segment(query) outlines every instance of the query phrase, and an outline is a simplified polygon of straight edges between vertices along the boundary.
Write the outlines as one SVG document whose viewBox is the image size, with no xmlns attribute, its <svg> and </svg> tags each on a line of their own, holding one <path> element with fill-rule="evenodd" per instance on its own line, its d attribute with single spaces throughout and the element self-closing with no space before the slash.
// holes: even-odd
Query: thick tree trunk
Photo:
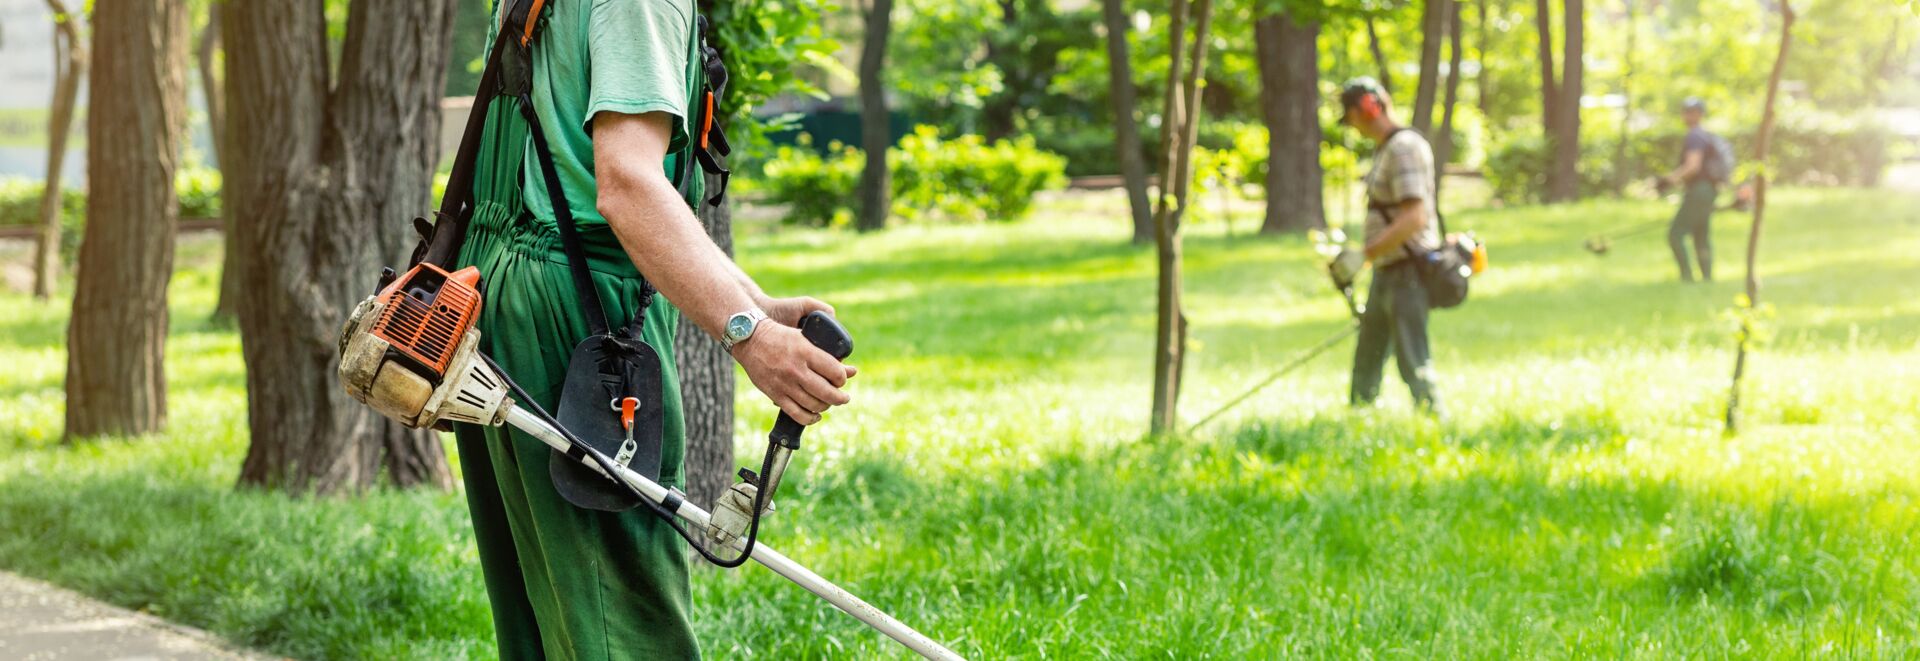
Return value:
<svg viewBox="0 0 1920 661">
<path fill-rule="evenodd" d="M 1162 141 L 1167 156 L 1161 179 L 1163 191 L 1171 183 L 1172 195 L 1162 193 L 1156 215 L 1158 278 L 1156 345 L 1151 427 L 1155 434 L 1171 433 L 1177 424 L 1177 407 L 1183 373 L 1187 330 L 1181 299 L 1181 278 L 1182 258 L 1180 225 L 1189 196 L 1192 173 L 1192 152 L 1197 140 L 1200 103 L 1212 7 L 1212 0 L 1198 0 L 1193 9 L 1192 51 L 1184 58 L 1190 62 L 1183 70 L 1182 56 L 1188 0 L 1174 0 L 1171 25 L 1172 57 L 1166 96 Z"/>
<path fill-rule="evenodd" d="M 1277 13 L 1257 19 L 1254 28 L 1260 74 L 1263 117 L 1269 133 L 1268 171 L 1265 178 L 1266 211 L 1260 232 L 1270 234 L 1303 231 L 1326 227 L 1320 154 L 1322 132 L 1318 117 L 1319 104 L 1317 44 L 1320 26 L 1315 22 L 1298 23 L 1289 15 Z"/>
<path fill-rule="evenodd" d="M 1439 88 L 1439 71 L 1441 46 L 1447 39 L 1453 3 L 1449 0 L 1427 0 L 1423 3 L 1420 66 L 1412 117 L 1413 128 L 1427 135 L 1432 135 L 1433 113 Z"/>
<path fill-rule="evenodd" d="M 358 0 L 352 7 L 336 85 L 330 89 L 326 18 L 317 3 L 255 0 L 220 4 L 228 57 L 229 112 L 226 192 L 240 247 L 237 267 L 246 285 L 236 303 L 247 370 L 251 442 L 239 482 L 300 493 L 331 494 L 363 490 L 384 476 L 392 485 L 450 487 L 451 477 L 437 434 L 404 429 L 348 398 L 336 381 L 338 332 L 346 310 L 371 291 L 379 267 L 403 260 L 410 237 L 407 220 L 426 209 L 438 149 L 439 99 L 445 73 L 454 0 Z"/>
<path fill-rule="evenodd" d="M 1580 105 L 1583 88 L 1583 53 L 1584 15 L 1583 0 L 1565 0 L 1564 37 L 1562 60 L 1563 71 L 1556 89 L 1558 97 L 1553 107 L 1556 118 L 1550 134 L 1553 156 L 1548 178 L 1548 200 L 1554 202 L 1573 201 L 1579 197 L 1579 168 L 1581 122 Z"/>
<path fill-rule="evenodd" d="M 861 204 L 857 225 L 860 231 L 872 231 L 884 228 L 890 208 L 890 176 L 886 154 L 890 141 L 890 117 L 886 103 L 883 82 L 884 63 L 890 29 L 893 0 L 873 0 L 866 17 L 866 27 L 859 70 L 861 106 L 862 142 L 867 157 L 861 180 Z"/>
<path fill-rule="evenodd" d="M 178 208 L 173 182 L 186 118 L 184 73 L 188 41 L 188 3 L 184 0 L 161 0 L 147 3 L 120 2 L 102 3 L 94 14 L 94 88 L 115 91 L 113 102 L 94 103 L 88 115 L 89 216 L 81 248 L 68 343 L 66 434 L 69 439 L 111 434 L 128 435 L 157 432 L 165 421 L 164 345 L 168 323 L 167 286 L 171 270 Z"/>
<path fill-rule="evenodd" d="M 731 484 L 735 467 L 734 448 L 734 410 L 736 379 L 733 359 L 720 344 L 683 315 L 677 330 L 674 349 L 684 404 L 687 449 L 685 462 L 688 478 L 688 493 L 694 503 L 707 507 Z M 734 255 L 731 228 L 731 200 L 718 205 L 699 204 L 699 216 L 710 237 L 729 256 Z M 720 183 L 717 176 L 707 175 L 708 190 L 716 190 Z"/>
<path fill-rule="evenodd" d="M 214 147 L 213 152 L 216 165 L 225 168 L 226 133 L 225 94 L 221 87 L 221 76 L 216 70 L 216 56 L 219 46 L 220 25 L 219 10 L 210 7 L 208 21 L 201 33 L 196 52 L 196 61 L 208 117 L 208 125 Z M 224 244 L 219 293 L 213 318 L 223 323 L 232 321 L 240 281 L 235 264 L 238 245 L 232 215 L 224 205 L 221 214 L 224 230 Z"/>
<path fill-rule="evenodd" d="M 1102 0 L 1104 22 L 1106 29 L 1110 87 L 1116 131 L 1116 147 L 1133 222 L 1132 240 L 1136 244 L 1144 244 L 1153 240 L 1153 212 L 1147 189 L 1146 165 L 1134 112 L 1137 106 L 1136 89 L 1132 74 L 1127 37 L 1130 28 L 1124 0 Z"/>
<path fill-rule="evenodd" d="M 1364 20 L 1370 49 L 1378 74 L 1378 81 L 1383 89 L 1391 96 L 1393 89 L 1391 71 L 1378 34 L 1375 19 L 1369 13 Z"/>
<path fill-rule="evenodd" d="M 1754 180 L 1753 218 L 1746 253 L 1746 304 L 1750 309 L 1743 314 L 1728 404 L 1725 411 L 1725 434 L 1739 432 L 1740 387 L 1747 363 L 1747 356 L 1755 331 L 1752 310 L 1758 308 L 1759 281 L 1757 273 L 1757 253 L 1763 227 L 1768 180 L 1767 172 L 1763 168 Z M 1758 134 L 1754 162 L 1764 166 L 1769 159 L 1770 145 L 1776 117 L 1775 111 L 1779 85 L 1788 56 L 1792 30 L 1796 15 L 1790 3 L 1781 4 L 1782 20 L 1780 44 L 1769 80 L 1761 125 Z"/>
<path fill-rule="evenodd" d="M 1448 22 L 1450 52 L 1444 99 L 1442 103 L 1442 120 L 1434 140 L 1437 174 L 1436 172 L 1435 191 L 1437 196 L 1445 179 L 1444 174 L 1445 167 L 1452 159 L 1455 146 L 1453 139 L 1454 116 L 1458 97 L 1463 59 L 1463 34 L 1461 6 L 1458 2 L 1450 2 L 1451 17 Z"/>
<path fill-rule="evenodd" d="M 33 296 L 44 301 L 50 297 L 58 276 L 62 230 L 63 200 L 62 180 L 68 139 L 71 133 L 74 113 L 80 84 L 85 77 L 87 58 L 78 27 L 79 16 L 70 12 L 62 0 L 47 0 L 50 10 L 54 13 L 55 85 L 48 125 L 49 142 L 46 177 L 39 210 L 41 223 L 35 246 Z"/>
</svg>

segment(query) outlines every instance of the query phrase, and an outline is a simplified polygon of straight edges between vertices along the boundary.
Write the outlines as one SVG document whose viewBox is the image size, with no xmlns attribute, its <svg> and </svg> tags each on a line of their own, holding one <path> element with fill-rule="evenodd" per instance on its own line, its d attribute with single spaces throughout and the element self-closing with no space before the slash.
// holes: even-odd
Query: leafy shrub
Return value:
<svg viewBox="0 0 1920 661">
<path fill-rule="evenodd" d="M 1025 137 L 988 144 L 977 134 L 944 140 L 933 127 L 920 126 L 890 152 L 892 213 L 906 220 L 1011 221 L 1026 217 L 1036 193 L 1065 185 L 1065 159 L 1035 147 L 1032 139 Z M 759 186 L 769 202 L 788 205 L 787 222 L 819 227 L 849 223 L 856 209 L 859 180 L 865 161 L 862 150 L 833 143 L 823 155 L 808 147 L 804 137 L 799 147 L 780 147 L 766 165 Z"/>
<path fill-rule="evenodd" d="M 864 164 L 864 155 L 860 150 L 846 147 L 837 142 L 831 143 L 825 157 L 808 146 L 810 139 L 803 133 L 798 146 L 778 146 L 773 158 L 766 163 L 758 185 L 765 193 L 767 201 L 788 206 L 786 222 L 815 227 L 839 226 L 851 221 L 856 208 L 859 180 Z"/>
<path fill-rule="evenodd" d="M 21 178 L 0 179 L 0 226 L 34 226 L 39 224 L 40 203 L 44 185 L 41 181 Z M 85 192 L 75 189 L 65 189 L 62 196 L 63 223 L 77 228 L 85 210 Z"/>
<path fill-rule="evenodd" d="M 1014 221 L 1026 217 L 1038 192 L 1065 186 L 1065 159 L 1035 147 L 1032 138 L 1025 136 L 988 145 L 979 135 L 968 135 L 942 140 L 934 127 L 920 126 L 902 140 L 889 163 L 892 171 L 893 213 L 909 220 L 929 219 Z"/>
<path fill-rule="evenodd" d="M 201 168 L 181 170 L 176 176 L 176 188 L 180 209 L 179 214 L 181 218 L 219 218 L 221 214 L 221 198 L 222 178 L 220 170 Z"/>
</svg>

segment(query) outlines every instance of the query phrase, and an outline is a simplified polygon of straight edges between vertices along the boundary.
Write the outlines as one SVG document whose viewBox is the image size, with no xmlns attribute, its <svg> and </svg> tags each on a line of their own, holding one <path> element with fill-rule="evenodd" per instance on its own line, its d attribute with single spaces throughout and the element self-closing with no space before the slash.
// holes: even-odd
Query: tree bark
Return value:
<svg viewBox="0 0 1920 661">
<path fill-rule="evenodd" d="M 1536 0 L 1535 22 L 1538 36 L 1537 52 L 1540 65 L 1543 133 L 1551 142 L 1556 133 L 1555 127 L 1558 117 L 1555 108 L 1559 95 L 1557 89 L 1551 21 L 1551 0 Z"/>
<path fill-rule="evenodd" d="M 1258 19 L 1254 25 L 1256 48 L 1260 70 L 1263 118 L 1269 133 L 1268 170 L 1265 177 L 1266 210 L 1261 232 L 1267 234 L 1297 232 L 1326 227 L 1320 154 L 1322 131 L 1318 116 L 1318 38 L 1320 25 L 1314 21 L 1298 22 L 1289 14 L 1275 13 Z"/>
<path fill-rule="evenodd" d="M 1453 2 L 1449 0 L 1426 0 L 1423 4 L 1422 23 L 1422 41 L 1419 75 L 1416 88 L 1412 119 L 1413 127 L 1422 134 L 1432 135 L 1433 113 L 1438 93 L 1441 46 L 1447 39 Z"/>
<path fill-rule="evenodd" d="M 890 174 L 887 163 L 887 152 L 890 142 L 890 120 L 883 84 L 884 61 L 890 30 L 893 0 L 873 0 L 867 14 L 862 55 L 859 68 L 861 107 L 862 142 L 866 160 L 861 179 L 861 205 L 857 226 L 861 232 L 883 229 L 890 211 Z"/>
<path fill-rule="evenodd" d="M 221 87 L 221 77 L 216 70 L 216 54 L 219 48 L 220 22 L 218 8 L 210 8 L 208 22 L 201 32 L 196 52 L 196 61 L 208 117 L 208 125 L 212 140 L 215 165 L 225 168 L 226 143 L 225 94 Z M 238 246 L 232 213 L 223 204 L 221 216 L 224 248 L 220 279 L 220 287 L 213 318 L 223 323 L 232 321 L 240 281 L 235 263 Z"/>
<path fill-rule="evenodd" d="M 1440 127 L 1434 141 L 1436 161 L 1435 193 L 1437 197 L 1445 180 L 1444 171 L 1447 164 L 1452 160 L 1455 147 L 1453 136 L 1454 117 L 1458 97 L 1463 59 L 1463 33 L 1461 5 L 1457 2 L 1449 2 L 1451 14 L 1448 23 L 1450 50 L 1445 92 L 1442 104 L 1442 118 Z"/>
<path fill-rule="evenodd" d="M 736 377 L 733 359 L 718 342 L 682 315 L 676 334 L 674 350 L 684 405 L 687 452 L 688 493 L 693 502 L 704 507 L 714 502 L 732 483 L 735 465 L 734 436 Z M 714 242 L 730 257 L 734 254 L 731 226 L 731 198 L 717 206 L 701 203 L 698 210 L 703 225 Z M 721 180 L 715 175 L 706 175 L 707 190 L 717 190 Z"/>
<path fill-rule="evenodd" d="M 439 108 L 455 0 L 357 0 L 351 8 L 336 84 L 330 84 L 327 22 L 319 2 L 252 0 L 220 3 L 228 60 L 229 126 L 225 191 L 239 240 L 238 270 L 246 285 L 235 302 L 247 369 L 251 442 L 240 476 L 240 484 L 322 495 L 362 491 L 383 477 L 394 486 L 451 487 L 451 476 L 437 434 L 407 430 L 346 397 L 336 380 L 338 334 L 346 310 L 372 290 L 379 266 L 400 263 L 410 242 L 407 220 L 426 208 L 438 150 Z"/>
<path fill-rule="evenodd" d="M 46 176 L 39 210 L 41 223 L 35 246 L 33 295 L 41 300 L 49 299 L 58 277 L 64 205 L 62 184 L 64 164 L 80 83 L 85 77 L 87 57 L 80 35 L 78 15 L 70 12 L 62 0 L 46 0 L 54 15 L 55 85 L 48 126 L 49 141 Z"/>
<path fill-rule="evenodd" d="M 1558 94 L 1553 110 L 1557 115 L 1552 134 L 1553 161 L 1548 180 L 1548 200 L 1554 202 L 1573 201 L 1579 197 L 1579 169 L 1581 118 L 1580 113 L 1583 88 L 1583 57 L 1584 13 L 1583 0 L 1565 0 L 1564 37 L 1562 61 L 1563 71 L 1556 90 Z"/>
<path fill-rule="evenodd" d="M 1781 6 L 1782 20 L 1780 44 L 1769 80 L 1761 125 L 1758 132 L 1754 162 L 1762 166 L 1754 181 L 1753 217 L 1746 253 L 1746 304 L 1749 309 L 1743 314 L 1728 404 L 1725 413 L 1725 434 L 1732 435 L 1739 431 L 1740 389 L 1756 324 L 1754 312 L 1759 307 L 1759 281 L 1757 273 L 1757 253 L 1763 227 L 1768 181 L 1767 164 L 1776 117 L 1775 111 L 1779 85 L 1788 56 L 1792 30 L 1796 15 L 1790 4 L 1783 2 Z"/>
<path fill-rule="evenodd" d="M 1104 22 L 1106 29 L 1110 88 L 1116 131 L 1116 147 L 1132 218 L 1132 243 L 1143 245 L 1154 240 L 1153 212 L 1148 193 L 1146 165 L 1134 112 L 1137 106 L 1136 89 L 1132 74 L 1127 37 L 1130 28 L 1124 0 L 1102 0 Z"/>
<path fill-rule="evenodd" d="M 1177 406 L 1184 366 L 1184 346 L 1188 331 L 1181 301 L 1181 248 L 1180 225 L 1190 191 L 1193 149 L 1197 140 L 1198 120 L 1212 5 L 1211 0 L 1198 0 L 1193 9 L 1192 53 L 1185 55 L 1191 65 L 1182 65 L 1188 6 L 1187 0 L 1174 0 L 1171 25 L 1171 64 L 1168 76 L 1162 140 L 1167 157 L 1161 178 L 1162 191 L 1156 217 L 1158 276 L 1157 329 L 1151 426 L 1154 434 L 1170 434 L 1177 424 Z M 1172 195 L 1165 193 L 1171 183 Z"/>
<path fill-rule="evenodd" d="M 1378 81 L 1383 89 L 1391 97 L 1393 89 L 1391 71 L 1380 40 L 1373 15 L 1368 14 L 1364 20 L 1370 49 L 1378 74 Z"/>
<path fill-rule="evenodd" d="M 168 321 L 167 286 L 172 267 L 178 204 L 173 182 L 186 118 L 184 74 L 188 39 L 186 0 L 160 0 L 146 3 L 120 2 L 102 3 L 94 14 L 94 88 L 115 91 L 113 102 L 94 103 L 88 115 L 89 217 L 80 251 L 73 309 L 69 327 L 66 426 L 67 439 L 109 435 L 133 435 L 157 432 L 165 422 L 164 346 Z"/>
</svg>

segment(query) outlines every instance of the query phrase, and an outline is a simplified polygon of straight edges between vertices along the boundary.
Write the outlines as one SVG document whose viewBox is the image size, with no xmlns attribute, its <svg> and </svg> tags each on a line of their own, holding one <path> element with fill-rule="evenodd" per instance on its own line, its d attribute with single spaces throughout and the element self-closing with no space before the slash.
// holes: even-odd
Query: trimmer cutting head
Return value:
<svg viewBox="0 0 1920 661">
<path fill-rule="evenodd" d="M 493 426 L 503 424 L 510 402 L 504 379 L 478 356 L 479 331 L 473 327 L 481 306 L 477 270 L 471 267 L 450 274 L 431 263 L 422 263 L 358 305 L 345 324 L 340 342 L 341 360 L 338 374 L 348 394 L 390 418 L 414 428 L 429 428 L 445 422 L 463 422 Z"/>
</svg>

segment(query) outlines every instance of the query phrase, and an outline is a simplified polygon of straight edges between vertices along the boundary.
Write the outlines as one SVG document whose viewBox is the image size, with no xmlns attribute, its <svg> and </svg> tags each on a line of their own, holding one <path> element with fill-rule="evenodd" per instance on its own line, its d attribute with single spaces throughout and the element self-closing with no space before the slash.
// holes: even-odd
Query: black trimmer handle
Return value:
<svg viewBox="0 0 1920 661">
<path fill-rule="evenodd" d="M 799 329 L 810 343 L 831 355 L 837 360 L 844 361 L 853 351 L 853 341 L 847 330 L 826 312 L 816 310 L 803 318 Z M 770 436 L 773 442 L 789 449 L 798 449 L 800 438 L 805 428 L 783 411 L 779 415 Z"/>
</svg>

